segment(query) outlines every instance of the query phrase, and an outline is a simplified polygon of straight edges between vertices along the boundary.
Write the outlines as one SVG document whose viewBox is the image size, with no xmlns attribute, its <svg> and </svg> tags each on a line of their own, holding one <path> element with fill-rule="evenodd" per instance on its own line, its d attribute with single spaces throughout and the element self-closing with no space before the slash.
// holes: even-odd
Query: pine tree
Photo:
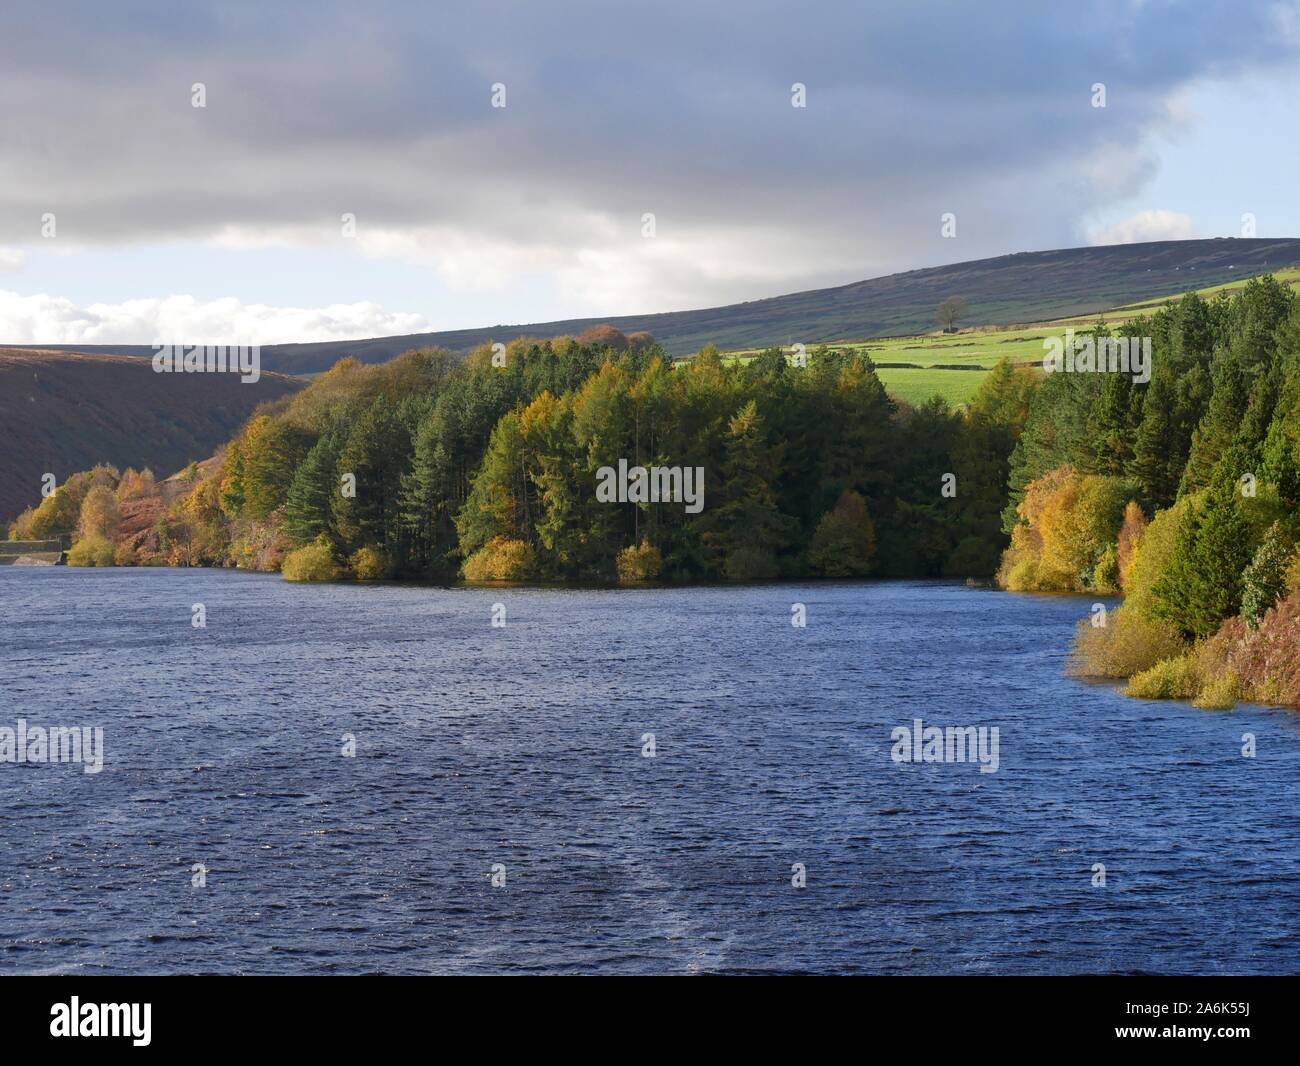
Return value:
<svg viewBox="0 0 1300 1066">
<path fill-rule="evenodd" d="M 1230 470 L 1231 462 L 1225 462 L 1217 468 L 1203 498 L 1188 508 L 1177 529 L 1172 563 L 1154 587 L 1154 614 L 1171 622 L 1190 637 L 1203 638 L 1213 634 L 1224 620 L 1241 609 L 1243 572 L 1251 561 L 1250 528 L 1242 511 L 1235 471 Z"/>
<path fill-rule="evenodd" d="M 1172 377 L 1173 371 L 1166 367 L 1162 367 L 1154 373 L 1146 390 L 1142 419 L 1137 432 L 1132 456 L 1127 466 L 1127 473 L 1139 482 L 1147 498 L 1159 507 L 1169 506 L 1176 497 L 1181 469 L 1173 465 L 1176 461 L 1176 429 L 1173 419 L 1175 393 Z"/>
<path fill-rule="evenodd" d="M 382 394 L 367 407 L 352 427 L 338 458 L 336 472 L 341 477 L 350 473 L 355 480 L 355 496 L 349 497 L 336 490 L 331 499 L 335 527 L 348 554 L 364 546 L 376 547 L 395 557 L 405 557 L 405 552 L 399 550 L 401 538 L 400 524 L 402 480 L 410 458 L 410 438 L 393 402 Z"/>
<path fill-rule="evenodd" d="M 1208 408 L 1193 434 L 1190 452 L 1180 487 L 1180 493 L 1194 492 L 1208 484 L 1213 469 L 1236 438 L 1247 406 L 1248 396 L 1245 373 L 1236 355 L 1231 350 L 1218 353 L 1213 369 L 1213 387 Z"/>
<path fill-rule="evenodd" d="M 1286 575 L 1288 562 L 1295 550 L 1295 540 L 1279 522 L 1275 521 L 1266 533 L 1264 539 L 1243 576 L 1241 615 L 1248 629 L 1255 630 L 1260 620 L 1287 588 Z"/>
<path fill-rule="evenodd" d="M 775 553 L 786 545 L 794 532 L 796 523 L 781 513 L 773 487 L 780 462 L 780 446 L 770 447 L 764 439 L 763 425 L 754 400 L 750 400 L 729 422 L 722 484 L 717 491 L 721 499 L 717 507 L 705 512 L 706 518 L 700 523 L 706 543 L 721 556 L 721 571 L 731 580 L 759 580 L 775 577 L 778 571 Z"/>
<path fill-rule="evenodd" d="M 282 513 L 282 528 L 296 547 L 314 542 L 321 534 L 333 531 L 333 499 L 339 493 L 340 485 L 336 471 L 341 447 L 340 434 L 330 431 L 314 445 L 298 468 L 288 491 Z"/>
</svg>

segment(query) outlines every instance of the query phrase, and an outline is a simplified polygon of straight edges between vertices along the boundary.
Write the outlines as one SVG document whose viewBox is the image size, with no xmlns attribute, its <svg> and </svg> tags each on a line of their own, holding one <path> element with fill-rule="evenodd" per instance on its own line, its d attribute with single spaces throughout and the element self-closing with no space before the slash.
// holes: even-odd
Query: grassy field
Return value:
<svg viewBox="0 0 1300 1066">
<path fill-rule="evenodd" d="M 1004 356 L 1014 363 L 1034 363 L 1044 358 L 1043 338 L 1061 335 L 1066 328 L 1088 329 L 1101 318 L 1113 326 L 1156 310 L 1176 298 L 1164 297 L 1118 306 L 1097 315 L 1078 316 L 1022 326 L 973 328 L 954 334 L 935 333 L 860 341 L 831 342 L 834 348 L 866 352 L 877 366 L 879 375 L 890 394 L 913 405 L 940 394 L 953 406 L 969 403 L 985 375 L 977 370 L 944 369 L 949 366 L 991 368 Z M 1206 299 L 1243 287 L 1248 279 L 1244 277 L 1240 280 L 1195 290 Z M 1277 270 L 1273 276 L 1294 288 L 1300 288 L 1300 269 Z M 744 362 L 758 354 L 758 348 L 727 351 L 723 358 Z"/>
</svg>

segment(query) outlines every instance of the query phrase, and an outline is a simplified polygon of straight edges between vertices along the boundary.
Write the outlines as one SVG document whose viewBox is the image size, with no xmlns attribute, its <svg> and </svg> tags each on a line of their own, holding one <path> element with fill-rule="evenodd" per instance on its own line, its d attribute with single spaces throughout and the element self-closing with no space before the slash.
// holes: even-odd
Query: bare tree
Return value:
<svg viewBox="0 0 1300 1066">
<path fill-rule="evenodd" d="M 968 302 L 964 296 L 950 296 L 939 305 L 937 313 L 939 321 L 945 332 L 955 332 L 957 322 L 966 312 L 968 308 Z"/>
</svg>

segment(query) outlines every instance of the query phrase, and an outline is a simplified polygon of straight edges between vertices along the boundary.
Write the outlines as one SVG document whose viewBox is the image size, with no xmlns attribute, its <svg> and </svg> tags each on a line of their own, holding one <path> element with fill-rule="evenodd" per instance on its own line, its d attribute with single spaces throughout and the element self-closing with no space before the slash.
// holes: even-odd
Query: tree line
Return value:
<svg viewBox="0 0 1300 1066">
<path fill-rule="evenodd" d="M 410 352 L 378 367 L 344 359 L 299 394 L 258 411 L 226 448 L 133 544 L 138 561 L 285 569 L 285 576 L 595 582 L 760 580 L 812 576 L 990 576 L 1008 539 L 1001 522 L 1011 453 L 1027 416 L 1038 375 L 1005 364 L 992 371 L 970 407 L 955 411 L 939 398 L 914 408 L 890 398 L 863 352 L 817 347 L 797 364 L 776 348 L 747 361 L 728 360 L 711 347 L 676 363 L 645 337 L 633 344 L 611 329 L 597 336 L 483 346 L 463 361 L 437 349 Z M 704 507 L 697 513 L 666 502 L 601 502 L 596 491 L 599 470 L 627 466 L 700 468 L 704 473 Z M 54 508 L 46 501 L 17 525 Z"/>
</svg>

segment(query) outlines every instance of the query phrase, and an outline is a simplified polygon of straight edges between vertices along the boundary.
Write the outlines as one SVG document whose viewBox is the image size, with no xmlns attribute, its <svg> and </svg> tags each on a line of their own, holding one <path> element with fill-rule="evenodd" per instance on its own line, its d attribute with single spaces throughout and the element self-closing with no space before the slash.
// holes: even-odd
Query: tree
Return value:
<svg viewBox="0 0 1300 1066">
<path fill-rule="evenodd" d="M 1242 575 L 1252 558 L 1249 526 L 1242 512 L 1235 478 L 1222 463 L 1205 495 L 1187 508 L 1178 526 L 1172 558 L 1154 588 L 1154 614 L 1176 625 L 1187 637 L 1204 638 L 1216 632 L 1223 620 L 1239 612 L 1242 599 Z"/>
<path fill-rule="evenodd" d="M 290 485 L 283 508 L 282 523 L 285 532 L 295 546 L 305 546 L 333 530 L 333 500 L 340 492 L 341 485 L 337 471 L 338 461 L 342 448 L 341 434 L 331 431 L 317 441 L 298 468 Z"/>
<path fill-rule="evenodd" d="M 1174 421 L 1175 390 L 1172 369 L 1166 365 L 1158 367 L 1146 389 L 1141 419 L 1133 446 L 1133 453 L 1127 464 L 1127 473 L 1139 482 L 1147 499 L 1159 506 L 1168 506 L 1175 499 L 1181 474 L 1181 466 L 1177 442 L 1177 428 Z"/>
<path fill-rule="evenodd" d="M 1295 551 L 1295 540 L 1286 531 L 1280 522 L 1275 521 L 1269 529 L 1242 578 L 1243 585 L 1241 615 L 1248 629 L 1254 631 L 1263 616 L 1287 589 L 1286 576 L 1289 562 Z"/>
<path fill-rule="evenodd" d="M 968 309 L 968 302 L 964 296 L 950 296 L 940 303 L 937 311 L 938 319 L 945 332 L 954 332 L 959 319 L 965 315 Z"/>
<path fill-rule="evenodd" d="M 81 536 L 87 538 L 113 540 L 117 533 L 119 522 L 118 504 L 114 491 L 105 485 L 95 485 L 88 490 L 81 504 L 78 527 Z"/>
<path fill-rule="evenodd" d="M 242 484 L 243 503 L 239 513 L 255 519 L 265 519 L 283 502 L 297 468 L 314 442 L 307 432 L 283 419 L 263 415 L 253 419 L 245 429 L 239 451 L 243 461 Z M 234 498 L 230 493 L 226 493 L 223 506 Z"/>
<path fill-rule="evenodd" d="M 1244 369 L 1232 350 L 1218 353 L 1213 368 L 1213 387 L 1208 408 L 1192 436 L 1191 450 L 1184 470 L 1180 492 L 1193 492 L 1207 485 L 1212 471 L 1224 453 L 1233 443 L 1247 408 L 1248 394 Z"/>
<path fill-rule="evenodd" d="M 863 577 L 870 573 L 874 562 L 875 548 L 875 533 L 865 500 L 856 492 L 845 489 L 833 510 L 826 513 L 818 524 L 809 548 L 809 562 L 816 571 L 826 577 Z"/>
<path fill-rule="evenodd" d="M 336 490 L 331 497 L 334 523 L 344 547 L 350 553 L 363 546 L 374 546 L 394 555 L 399 554 L 402 477 L 409 467 L 411 446 L 409 431 L 398 414 L 397 406 L 387 397 L 380 395 L 365 411 L 350 430 L 337 462 L 337 475 L 351 474 L 355 480 L 355 496 L 347 496 Z"/>
<path fill-rule="evenodd" d="M 770 446 L 765 442 L 763 424 L 755 402 L 751 398 L 728 423 L 722 484 L 718 490 L 721 500 L 717 507 L 704 511 L 700 524 L 706 544 L 715 552 L 715 564 L 728 579 L 741 581 L 771 579 L 777 575 L 776 553 L 788 543 L 796 524 L 781 512 L 773 486 L 780 463 L 780 446 Z"/>
</svg>

